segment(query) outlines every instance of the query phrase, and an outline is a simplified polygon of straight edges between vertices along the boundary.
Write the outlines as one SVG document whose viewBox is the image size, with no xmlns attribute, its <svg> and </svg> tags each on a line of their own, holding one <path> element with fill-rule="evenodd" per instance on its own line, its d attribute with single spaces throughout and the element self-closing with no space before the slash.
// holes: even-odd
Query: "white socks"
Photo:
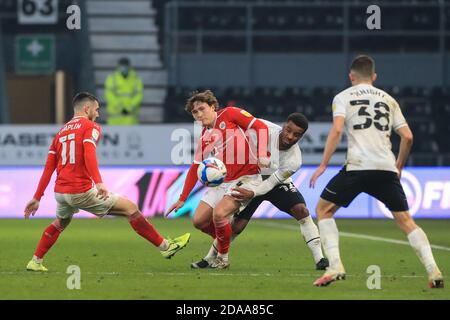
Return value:
<svg viewBox="0 0 450 320">
<path fill-rule="evenodd" d="M 331 269 L 337 269 L 341 268 L 342 264 L 339 251 L 339 234 L 334 218 L 319 220 L 318 224 L 320 231 L 321 238 L 325 253 L 329 260 Z M 437 273 L 440 273 L 433 256 L 428 238 L 421 228 L 417 228 L 410 232 L 407 236 L 410 244 L 416 252 L 419 258 L 429 275 Z"/>
<path fill-rule="evenodd" d="M 217 249 L 218 243 L 217 239 L 215 239 L 207 255 L 205 256 L 204 260 L 208 261 L 212 261 L 214 259 L 218 256 L 218 251 Z M 232 234 L 231 239 L 232 242 L 237 236 L 238 235 Z M 228 259 L 228 255 L 227 253 L 226 259 Z"/>
<path fill-rule="evenodd" d="M 318 222 L 319 229 L 322 242 L 324 248 L 325 254 L 329 260 L 330 268 L 337 270 L 342 268 L 342 263 L 340 258 L 339 247 L 339 234 L 334 218 L 326 218 L 328 219 L 323 219 Z"/>
<path fill-rule="evenodd" d="M 422 229 L 418 227 L 408 234 L 407 237 L 411 246 L 413 247 L 423 265 L 424 265 L 426 270 L 429 275 L 439 270 L 434 259 L 431 249 L 429 241 L 426 235 Z"/>
<path fill-rule="evenodd" d="M 317 227 L 312 219 L 310 215 L 298 221 L 300 225 L 300 230 L 306 243 L 312 252 L 315 263 L 318 263 L 323 257 L 320 238 L 319 231 Z"/>
<path fill-rule="evenodd" d="M 204 260 L 209 261 L 211 261 L 217 257 L 218 252 L 217 247 L 218 243 L 217 239 L 215 239 L 208 253 L 204 259 Z"/>
<path fill-rule="evenodd" d="M 158 247 L 160 251 L 164 251 L 168 249 L 169 248 L 169 244 L 167 240 L 165 238 Z"/>
<path fill-rule="evenodd" d="M 217 257 L 221 258 L 226 261 L 228 261 L 228 252 L 223 254 L 219 253 L 218 252 Z"/>
<path fill-rule="evenodd" d="M 301 233 L 304 239 L 311 251 L 314 259 L 315 263 L 318 263 L 323 257 L 320 238 L 319 231 L 313 220 L 312 220 L 311 216 L 308 216 L 298 221 L 300 228 Z M 215 239 L 208 253 L 204 258 L 204 260 L 211 261 L 218 256 L 217 245 L 217 240 Z M 231 242 L 238 236 L 236 234 L 232 234 Z"/>
<path fill-rule="evenodd" d="M 39 264 L 43 262 L 43 259 L 41 258 L 39 258 L 36 256 L 34 254 L 32 260 L 37 263 L 39 263 Z"/>
</svg>

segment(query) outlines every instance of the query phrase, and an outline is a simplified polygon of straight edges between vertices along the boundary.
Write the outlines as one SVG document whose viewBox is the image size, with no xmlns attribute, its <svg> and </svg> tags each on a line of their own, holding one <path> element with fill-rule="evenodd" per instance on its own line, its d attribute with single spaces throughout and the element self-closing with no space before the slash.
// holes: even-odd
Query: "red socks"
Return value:
<svg viewBox="0 0 450 320">
<path fill-rule="evenodd" d="M 145 218 L 139 211 L 129 217 L 129 223 L 138 234 L 149 241 L 153 244 L 158 247 L 162 243 L 164 239 L 149 222 Z M 45 230 L 41 238 L 37 248 L 34 254 L 37 258 L 42 259 L 49 250 L 57 240 L 59 236 L 63 229 L 58 229 L 52 222 Z"/>
<path fill-rule="evenodd" d="M 218 243 L 217 249 L 219 253 L 224 254 L 228 253 L 231 241 L 232 229 L 231 225 L 228 220 L 229 219 L 213 219 L 216 232 L 216 236 Z"/>
<path fill-rule="evenodd" d="M 211 219 L 210 223 L 206 225 L 199 229 L 203 232 L 209 235 L 214 239 L 216 238 L 216 231 L 214 223 L 215 222 Z"/>
<path fill-rule="evenodd" d="M 149 241 L 153 244 L 158 247 L 162 243 L 164 239 L 157 231 L 145 218 L 138 210 L 137 212 L 132 215 L 128 218 L 130 224 L 135 231 L 141 236 Z"/>
<path fill-rule="evenodd" d="M 55 243 L 59 236 L 62 231 L 55 227 L 54 224 L 50 224 L 45 230 L 41 238 L 37 248 L 34 255 L 39 258 L 42 259 L 44 256 L 53 245 Z"/>
</svg>

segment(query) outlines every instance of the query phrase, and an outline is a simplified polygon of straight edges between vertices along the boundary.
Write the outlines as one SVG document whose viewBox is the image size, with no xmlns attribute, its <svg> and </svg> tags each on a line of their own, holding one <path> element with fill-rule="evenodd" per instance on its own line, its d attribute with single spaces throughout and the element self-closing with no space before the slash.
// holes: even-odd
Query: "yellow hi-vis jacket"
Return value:
<svg viewBox="0 0 450 320">
<path fill-rule="evenodd" d="M 139 123 L 139 117 L 140 105 L 143 99 L 143 85 L 141 80 L 133 69 L 130 69 L 127 79 L 118 71 L 116 71 L 108 76 L 105 82 L 105 97 L 107 105 L 107 112 L 108 116 L 107 120 L 107 124 L 112 125 L 133 125 Z"/>
</svg>

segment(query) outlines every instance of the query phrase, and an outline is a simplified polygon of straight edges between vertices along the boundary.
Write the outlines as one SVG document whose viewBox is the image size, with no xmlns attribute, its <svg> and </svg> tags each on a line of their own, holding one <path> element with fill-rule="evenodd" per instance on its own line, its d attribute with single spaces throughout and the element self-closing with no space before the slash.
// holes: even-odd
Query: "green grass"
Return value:
<svg viewBox="0 0 450 320">
<path fill-rule="evenodd" d="M 229 270 L 190 270 L 190 262 L 202 257 L 210 246 L 210 238 L 193 228 L 190 220 L 181 218 L 172 220 L 152 219 L 153 223 L 162 234 L 174 237 L 186 232 L 193 233 L 189 245 L 170 260 L 163 259 L 158 251 L 134 233 L 125 219 L 74 220 L 46 257 L 45 264 L 50 271 L 44 275 L 25 271 L 25 267 L 32 255 L 43 230 L 51 221 L 43 219 L 25 220 L 0 220 L 0 299 L 330 299 L 450 299 L 450 289 L 428 289 L 425 271 L 410 246 L 341 236 L 341 253 L 348 275 L 347 280 L 334 283 L 328 287 L 314 288 L 311 283 L 323 272 L 316 271 L 309 250 L 300 237 L 298 225 L 294 220 L 251 221 L 246 231 L 233 243 L 230 254 L 231 266 Z M 406 240 L 392 221 L 380 220 L 336 220 L 340 231 Z M 432 244 L 450 247 L 450 220 L 418 220 L 427 234 Z M 369 290 L 366 285 L 368 275 L 365 271 L 369 265 L 378 265 L 382 270 L 381 290 Z M 81 290 L 67 290 L 66 281 L 69 276 L 66 272 L 68 265 L 78 265 L 81 270 Z M 450 251 L 435 249 L 434 255 L 444 275 L 450 274 Z"/>
</svg>

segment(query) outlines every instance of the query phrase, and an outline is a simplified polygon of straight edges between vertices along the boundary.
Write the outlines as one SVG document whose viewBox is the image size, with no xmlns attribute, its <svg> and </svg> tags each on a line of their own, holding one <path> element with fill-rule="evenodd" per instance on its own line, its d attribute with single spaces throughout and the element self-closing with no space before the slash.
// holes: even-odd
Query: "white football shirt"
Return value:
<svg viewBox="0 0 450 320">
<path fill-rule="evenodd" d="M 345 126 L 348 139 L 348 147 L 346 159 L 346 167 L 348 171 L 361 170 L 382 170 L 398 172 L 395 165 L 396 161 L 395 157 L 392 151 L 392 147 L 390 138 L 392 129 L 396 130 L 407 125 L 406 121 L 396 100 L 382 90 L 368 84 L 360 84 L 351 87 L 341 92 L 335 96 L 332 105 L 333 117 L 341 116 L 345 118 Z"/>
<path fill-rule="evenodd" d="M 282 129 L 282 127 L 264 119 L 259 119 L 262 121 L 268 126 L 269 134 L 268 150 L 270 153 L 270 164 L 268 168 L 261 169 L 261 175 L 269 175 L 269 178 L 264 180 L 254 191 L 256 196 L 264 194 L 270 191 L 277 185 L 283 183 L 288 183 L 292 181 L 291 176 L 300 169 L 302 162 L 301 150 L 297 143 L 286 150 L 279 150 L 279 135 Z"/>
</svg>

